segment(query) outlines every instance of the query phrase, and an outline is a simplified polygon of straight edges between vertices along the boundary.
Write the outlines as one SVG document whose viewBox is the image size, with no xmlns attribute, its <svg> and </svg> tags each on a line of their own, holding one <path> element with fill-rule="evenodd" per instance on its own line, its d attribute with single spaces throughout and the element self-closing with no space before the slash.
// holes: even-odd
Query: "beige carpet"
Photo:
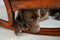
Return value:
<svg viewBox="0 0 60 40">
<path fill-rule="evenodd" d="M 40 35 L 36 35 L 32 34 L 22 33 L 22 35 L 18 36 L 17 36 L 13 33 L 15 32 L 4 28 L 1 28 L 0 26 L 0 40 L 60 40 L 60 37 L 55 36 L 57 37 L 54 36 L 50 36 Z"/>
</svg>

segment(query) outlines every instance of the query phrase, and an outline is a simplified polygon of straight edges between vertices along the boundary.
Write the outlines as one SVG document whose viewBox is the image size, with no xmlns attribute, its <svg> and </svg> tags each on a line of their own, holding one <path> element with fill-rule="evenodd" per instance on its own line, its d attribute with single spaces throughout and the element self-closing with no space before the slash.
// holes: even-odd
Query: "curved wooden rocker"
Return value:
<svg viewBox="0 0 60 40">
<path fill-rule="evenodd" d="M 11 2 L 8 0 L 4 0 L 4 1 L 7 11 L 9 21 L 7 21 L 0 19 L 0 26 L 2 26 L 9 29 L 14 30 L 13 25 L 14 16 L 14 12 L 19 9 L 24 9 L 31 8 L 29 9 L 34 8 L 38 8 L 36 9 L 43 8 L 60 8 L 60 0 L 55 1 L 57 0 L 30 0 L 26 1 L 22 0 L 12 0 Z M 40 32 L 36 33 L 32 33 L 31 31 L 27 30 L 27 31 L 25 30 L 22 32 L 34 34 L 38 34 L 42 35 L 40 34 L 47 35 L 56 36 L 60 36 L 60 28 L 41 28 Z"/>
</svg>

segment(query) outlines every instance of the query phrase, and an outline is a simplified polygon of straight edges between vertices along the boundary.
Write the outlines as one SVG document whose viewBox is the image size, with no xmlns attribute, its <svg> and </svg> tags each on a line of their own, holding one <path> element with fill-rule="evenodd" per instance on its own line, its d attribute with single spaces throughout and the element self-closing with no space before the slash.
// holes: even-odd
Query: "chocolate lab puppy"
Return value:
<svg viewBox="0 0 60 40">
<path fill-rule="evenodd" d="M 29 29 L 30 30 L 35 33 L 39 32 L 40 30 L 39 24 L 38 24 L 40 16 L 39 17 L 38 10 L 36 9 L 20 9 L 22 10 L 18 10 L 18 14 L 15 21 L 14 26 L 16 35 L 19 35 L 22 31 L 23 30 Z"/>
</svg>

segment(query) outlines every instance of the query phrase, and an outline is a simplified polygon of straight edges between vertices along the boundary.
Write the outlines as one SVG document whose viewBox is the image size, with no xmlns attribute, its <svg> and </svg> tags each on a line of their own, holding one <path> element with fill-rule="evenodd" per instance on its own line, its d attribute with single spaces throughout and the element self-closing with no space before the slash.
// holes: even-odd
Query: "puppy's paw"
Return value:
<svg viewBox="0 0 60 40">
<path fill-rule="evenodd" d="M 29 30 L 29 29 L 26 24 L 24 26 L 23 24 L 22 30 Z"/>
<path fill-rule="evenodd" d="M 17 36 L 21 35 L 22 31 L 22 29 L 18 27 L 15 29 L 15 33 Z"/>
<path fill-rule="evenodd" d="M 14 31 L 17 36 L 21 35 L 22 31 L 21 25 L 20 27 L 17 23 L 14 25 Z"/>
</svg>

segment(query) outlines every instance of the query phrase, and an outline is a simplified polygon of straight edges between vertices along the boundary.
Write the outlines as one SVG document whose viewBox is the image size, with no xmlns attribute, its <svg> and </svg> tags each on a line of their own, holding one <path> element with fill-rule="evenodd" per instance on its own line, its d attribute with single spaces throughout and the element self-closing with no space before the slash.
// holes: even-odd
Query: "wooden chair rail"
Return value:
<svg viewBox="0 0 60 40">
<path fill-rule="evenodd" d="M 28 30 L 25 30 L 22 32 L 26 33 L 39 35 L 43 35 L 54 36 L 60 36 L 60 28 L 41 28 L 40 32 L 36 33 L 34 33 Z M 0 26 L 1 26 L 8 29 L 13 30 L 15 29 L 12 27 L 13 26 L 9 24 L 9 23 L 2 20 L 0 20 L 0 22 L 2 22 L 2 24 L 0 24 Z"/>
<path fill-rule="evenodd" d="M 42 0 L 44 1 L 40 0 L 35 0 L 33 1 L 13 1 L 11 2 L 13 10 L 19 9 L 23 9 L 34 8 L 60 8 L 60 0 L 55 1 L 57 0 Z"/>
</svg>

